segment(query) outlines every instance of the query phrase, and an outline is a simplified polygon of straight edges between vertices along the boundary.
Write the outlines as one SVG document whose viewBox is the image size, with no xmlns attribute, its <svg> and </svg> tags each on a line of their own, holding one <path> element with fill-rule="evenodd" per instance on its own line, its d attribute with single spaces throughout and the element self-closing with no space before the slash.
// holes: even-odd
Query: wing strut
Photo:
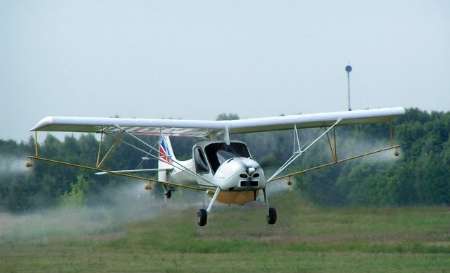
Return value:
<svg viewBox="0 0 450 273">
<path fill-rule="evenodd" d="M 104 162 L 117 145 L 119 145 L 123 139 L 123 135 L 121 134 L 120 133 L 115 136 L 112 144 L 103 156 L 101 156 L 101 150 L 103 143 L 103 131 L 102 131 L 98 149 L 97 159 L 96 166 L 98 168 L 100 168 Z"/>
<path fill-rule="evenodd" d="M 334 162 L 337 162 L 338 160 L 337 152 L 336 137 L 336 132 L 335 128 L 333 128 L 332 135 L 330 138 L 330 133 L 327 133 L 327 138 L 331 154 L 331 156 Z"/>
<path fill-rule="evenodd" d="M 303 149 L 302 150 L 299 144 L 298 146 L 298 150 L 294 152 L 290 158 L 266 181 L 270 182 L 273 181 L 277 176 L 289 166 L 299 157 L 303 154 L 318 141 L 334 128 L 340 123 L 342 119 L 339 119 L 329 127 L 319 136 Z M 296 126 L 294 129 L 295 129 L 296 132 Z"/>
</svg>

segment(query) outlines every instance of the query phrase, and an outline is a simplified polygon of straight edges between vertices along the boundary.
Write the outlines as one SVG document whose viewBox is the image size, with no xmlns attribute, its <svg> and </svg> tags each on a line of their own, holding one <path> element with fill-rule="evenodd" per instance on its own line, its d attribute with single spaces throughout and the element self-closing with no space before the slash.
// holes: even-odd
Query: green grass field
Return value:
<svg viewBox="0 0 450 273">
<path fill-rule="evenodd" d="M 271 203 L 278 208 L 279 219 L 277 225 L 269 226 L 265 223 L 265 209 L 261 207 L 221 207 L 214 210 L 206 227 L 197 227 L 195 223 L 195 209 L 176 210 L 164 209 L 163 215 L 149 220 L 137 222 L 89 233 L 77 233 L 68 235 L 56 234 L 25 240 L 2 240 L 0 246 L 0 272 L 151 272 L 354 272 L 450 272 L 450 209 L 445 207 L 377 208 L 322 208 L 313 206 L 302 201 L 293 192 L 276 197 Z"/>
</svg>

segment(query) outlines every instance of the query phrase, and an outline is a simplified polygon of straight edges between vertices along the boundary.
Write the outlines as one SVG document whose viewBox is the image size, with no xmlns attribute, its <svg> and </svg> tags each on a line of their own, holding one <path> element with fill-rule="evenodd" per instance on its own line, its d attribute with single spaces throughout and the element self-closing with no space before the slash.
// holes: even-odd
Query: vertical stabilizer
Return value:
<svg viewBox="0 0 450 273">
<path fill-rule="evenodd" d="M 159 143 L 159 152 L 158 169 L 169 169 L 173 167 L 169 164 L 177 160 L 176 159 L 173 150 L 171 142 L 169 136 L 162 135 L 160 138 Z M 167 181 L 168 181 L 167 172 L 169 171 L 165 170 L 163 171 L 158 171 L 158 180 Z"/>
</svg>

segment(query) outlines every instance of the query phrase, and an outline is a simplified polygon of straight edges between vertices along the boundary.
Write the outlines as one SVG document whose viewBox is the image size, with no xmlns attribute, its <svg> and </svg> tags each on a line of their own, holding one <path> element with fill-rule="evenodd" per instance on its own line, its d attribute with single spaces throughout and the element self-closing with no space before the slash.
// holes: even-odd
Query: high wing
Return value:
<svg viewBox="0 0 450 273">
<path fill-rule="evenodd" d="M 202 137 L 225 130 L 231 133 L 246 133 L 292 129 L 295 125 L 297 129 L 306 128 L 329 127 L 339 120 L 339 126 L 346 125 L 390 121 L 395 117 L 405 113 L 405 109 L 401 107 L 396 107 L 392 108 L 387 108 L 334 112 L 310 114 L 292 115 L 234 120 L 215 121 L 201 120 L 157 119 L 111 118 L 83 117 L 47 117 L 38 122 L 30 131 L 44 131 L 110 133 L 113 133 L 119 130 L 125 130 L 130 133 L 137 135 L 160 135 Z"/>
<path fill-rule="evenodd" d="M 401 107 L 396 107 L 394 108 L 382 108 L 378 109 L 362 110 L 335 112 L 282 116 L 263 118 L 246 119 L 230 121 L 229 124 L 229 129 L 231 133 L 246 133 L 268 131 L 292 129 L 294 125 L 299 129 L 306 128 L 328 127 L 334 124 L 336 121 L 341 120 L 339 124 L 340 126 L 345 125 L 360 124 L 391 121 L 394 117 L 405 114 L 405 109 Z"/>
<path fill-rule="evenodd" d="M 94 171 L 98 173 L 125 177 L 150 182 L 159 183 L 167 187 L 175 187 L 193 190 L 204 191 L 218 190 L 213 186 L 199 185 L 193 186 L 157 180 L 132 174 L 131 170 L 118 171 L 102 169 L 101 166 L 105 159 L 116 144 L 122 141 L 123 133 L 133 137 L 147 148 L 154 148 L 137 137 L 137 135 L 156 135 L 202 137 L 223 134 L 226 142 L 230 141 L 230 133 L 247 133 L 307 128 L 328 127 L 323 133 L 308 145 L 301 149 L 299 144 L 298 149 L 267 181 L 280 181 L 286 178 L 307 172 L 311 170 L 336 164 L 360 157 L 355 157 L 342 160 L 337 160 L 335 135 L 333 136 L 334 142 L 334 147 L 329 139 L 330 148 L 333 155 L 333 162 L 325 164 L 302 171 L 283 176 L 279 176 L 286 168 L 321 138 L 328 135 L 337 126 L 391 121 L 394 117 L 405 114 L 405 109 L 401 107 L 394 108 L 388 108 L 348 111 L 311 114 L 294 115 L 219 121 L 195 120 L 163 119 L 106 118 L 88 117 L 47 117 L 38 122 L 31 130 L 36 132 L 35 141 L 35 155 L 28 157 L 33 160 L 39 160 Z M 39 156 L 39 148 L 37 137 L 37 131 L 75 132 L 102 133 L 95 167 L 46 158 Z M 101 156 L 101 149 L 103 134 L 112 134 L 119 133 L 110 148 Z M 124 141 L 122 142 L 147 154 L 145 150 Z M 398 148 L 393 146 L 379 151 L 390 149 Z M 372 152 L 361 156 L 373 154 Z M 191 173 L 195 176 L 199 174 Z"/>
</svg>

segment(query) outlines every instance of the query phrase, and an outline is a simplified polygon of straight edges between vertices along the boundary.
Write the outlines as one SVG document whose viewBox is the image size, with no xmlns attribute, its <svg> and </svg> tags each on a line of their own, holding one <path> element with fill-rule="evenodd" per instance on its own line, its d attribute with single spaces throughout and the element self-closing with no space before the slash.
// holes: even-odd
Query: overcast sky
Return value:
<svg viewBox="0 0 450 273">
<path fill-rule="evenodd" d="M 176 117 L 187 119 L 213 119 L 221 112 L 237 113 L 242 117 L 256 117 L 273 115 L 344 110 L 346 106 L 346 81 L 344 67 L 349 61 L 352 65 L 352 108 L 396 106 L 417 107 L 428 110 L 450 110 L 450 0 L 306 1 L 211 1 L 140 1 L 44 0 L 36 1 L 0 0 L 0 138 L 26 139 L 29 135 L 28 129 L 44 116 L 55 115 L 145 117 L 153 118 Z"/>
</svg>

